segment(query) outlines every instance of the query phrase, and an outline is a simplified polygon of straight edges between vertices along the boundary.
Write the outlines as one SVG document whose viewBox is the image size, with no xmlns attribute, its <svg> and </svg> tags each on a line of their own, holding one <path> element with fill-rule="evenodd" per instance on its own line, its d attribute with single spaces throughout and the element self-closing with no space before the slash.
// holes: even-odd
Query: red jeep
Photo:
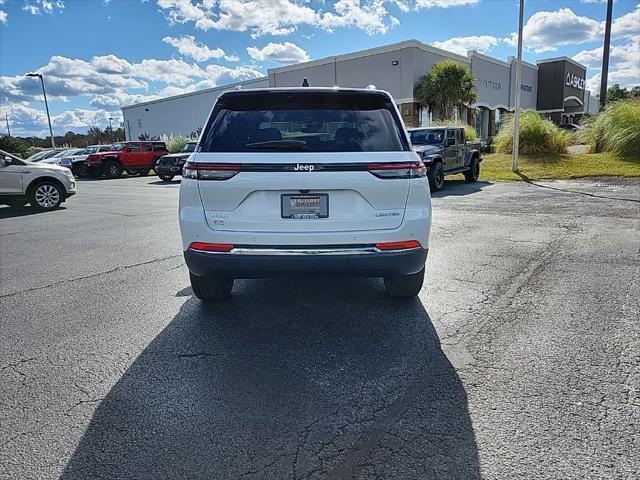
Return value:
<svg viewBox="0 0 640 480">
<path fill-rule="evenodd" d="M 164 142 L 148 141 L 133 141 L 114 144 L 112 151 L 95 153 L 88 156 L 86 160 L 90 175 L 94 177 L 99 177 L 103 175 L 109 178 L 115 178 L 120 176 L 125 169 L 130 174 L 137 174 L 143 176 L 149 175 L 151 169 L 155 167 L 157 159 L 169 153 Z"/>
</svg>

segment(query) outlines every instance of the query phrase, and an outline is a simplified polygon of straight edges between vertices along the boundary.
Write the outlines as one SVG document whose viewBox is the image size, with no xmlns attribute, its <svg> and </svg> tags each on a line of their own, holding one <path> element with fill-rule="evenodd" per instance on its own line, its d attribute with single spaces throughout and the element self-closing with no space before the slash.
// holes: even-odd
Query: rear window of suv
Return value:
<svg viewBox="0 0 640 480">
<path fill-rule="evenodd" d="M 393 104 L 388 96 L 372 92 L 301 92 L 236 92 L 225 94 L 219 98 L 206 127 L 201 144 L 201 152 L 291 151 L 328 152 L 360 151 L 365 152 L 408 151 L 409 147 L 400 121 Z"/>
</svg>

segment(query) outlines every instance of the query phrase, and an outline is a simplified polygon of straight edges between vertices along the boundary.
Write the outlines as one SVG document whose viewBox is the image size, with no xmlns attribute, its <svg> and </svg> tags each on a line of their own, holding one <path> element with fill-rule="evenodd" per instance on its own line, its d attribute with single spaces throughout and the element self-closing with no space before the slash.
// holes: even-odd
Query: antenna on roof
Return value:
<svg viewBox="0 0 640 480">
<path fill-rule="evenodd" d="M 308 87 L 310 86 L 308 81 L 307 77 L 304 77 L 303 81 L 301 86 L 304 87 Z"/>
</svg>

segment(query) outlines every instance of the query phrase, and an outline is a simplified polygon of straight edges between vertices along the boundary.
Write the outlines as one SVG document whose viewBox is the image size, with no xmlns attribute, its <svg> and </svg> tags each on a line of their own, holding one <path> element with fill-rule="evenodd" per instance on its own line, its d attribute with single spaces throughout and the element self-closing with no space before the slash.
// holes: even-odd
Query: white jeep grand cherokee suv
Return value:
<svg viewBox="0 0 640 480">
<path fill-rule="evenodd" d="M 431 201 L 425 166 L 413 151 L 394 101 L 387 92 L 371 89 L 308 88 L 230 90 L 219 97 L 210 115 L 196 150 L 184 167 L 180 192 L 179 217 L 184 252 L 194 294 L 204 301 L 218 301 L 230 296 L 234 279 L 302 275 L 346 275 L 366 277 L 384 277 L 387 293 L 396 297 L 410 297 L 418 294 L 422 286 L 431 225 Z"/>
</svg>

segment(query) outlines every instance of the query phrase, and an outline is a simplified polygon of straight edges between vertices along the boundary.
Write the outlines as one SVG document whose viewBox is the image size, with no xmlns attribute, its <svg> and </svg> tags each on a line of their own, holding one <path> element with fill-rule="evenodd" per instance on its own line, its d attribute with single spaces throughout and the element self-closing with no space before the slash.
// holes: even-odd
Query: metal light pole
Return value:
<svg viewBox="0 0 640 480">
<path fill-rule="evenodd" d="M 8 135 L 9 139 L 11 137 L 9 123 L 8 118 L 8 114 L 5 115 L 6 125 Z"/>
<path fill-rule="evenodd" d="M 514 127 L 512 146 L 512 171 L 516 172 L 518 169 L 519 133 L 520 113 L 520 105 L 522 58 L 523 27 L 524 5 L 524 0 L 520 0 L 519 5 L 518 51 L 517 54 L 516 77 L 515 106 Z"/>
<path fill-rule="evenodd" d="M 603 59 L 601 75 L 600 94 L 600 105 L 601 109 L 605 107 L 607 93 L 608 73 L 609 64 L 610 44 L 612 17 L 613 0 L 608 0 L 607 5 L 607 10 L 605 28 L 605 34 L 603 52 Z"/>
<path fill-rule="evenodd" d="M 111 117 L 109 117 L 109 121 L 110 137 L 110 141 L 113 141 L 113 135 L 112 122 L 113 118 Z"/>
<path fill-rule="evenodd" d="M 25 75 L 28 77 L 39 77 L 42 86 L 45 105 L 50 133 L 51 143 L 53 149 L 56 148 L 53 134 L 51 122 L 46 93 L 43 77 L 43 75 L 39 73 L 29 73 Z"/>
</svg>

